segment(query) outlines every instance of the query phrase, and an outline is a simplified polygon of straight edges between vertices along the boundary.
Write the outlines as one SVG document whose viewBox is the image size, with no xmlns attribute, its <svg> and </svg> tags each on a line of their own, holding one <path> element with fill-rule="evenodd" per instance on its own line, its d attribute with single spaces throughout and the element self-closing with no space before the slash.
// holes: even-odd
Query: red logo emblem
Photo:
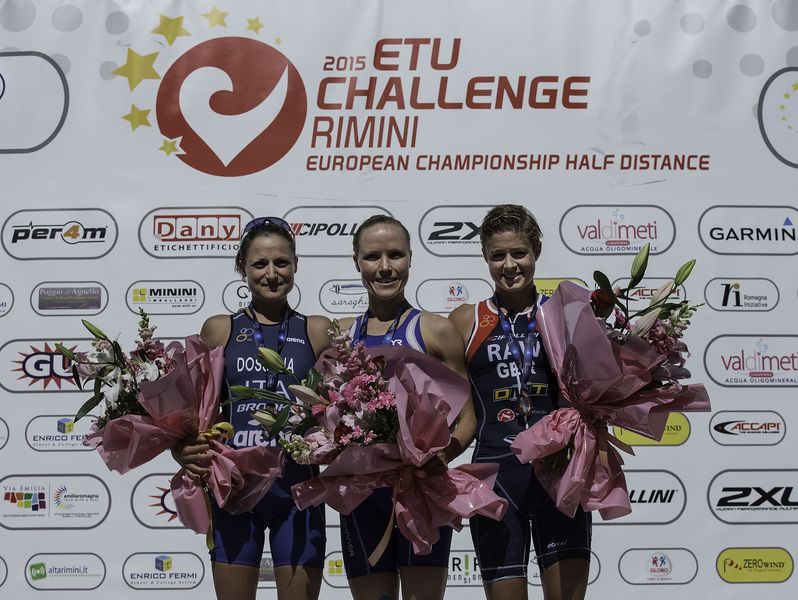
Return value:
<svg viewBox="0 0 798 600">
<path fill-rule="evenodd" d="M 288 153 L 297 140 L 303 128 L 307 111 L 307 100 L 304 85 L 297 69 L 281 52 L 259 41 L 238 37 L 228 37 L 211 40 L 197 45 L 177 59 L 164 76 L 157 94 L 156 109 L 158 125 L 163 135 L 171 139 L 180 138 L 181 160 L 193 168 L 212 175 L 232 177 L 252 174 L 273 165 Z"/>
<path fill-rule="evenodd" d="M 514 420 L 516 414 L 513 410 L 505 408 L 497 413 L 497 420 L 500 422 L 510 422 Z"/>
</svg>

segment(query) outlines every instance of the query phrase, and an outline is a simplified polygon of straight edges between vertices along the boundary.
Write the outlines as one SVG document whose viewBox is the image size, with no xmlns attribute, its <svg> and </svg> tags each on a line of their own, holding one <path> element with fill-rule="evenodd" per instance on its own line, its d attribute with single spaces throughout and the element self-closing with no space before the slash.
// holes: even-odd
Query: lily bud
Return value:
<svg viewBox="0 0 798 600">
<path fill-rule="evenodd" d="M 268 410 L 257 410 L 250 413 L 253 419 L 256 421 L 267 430 L 271 429 L 276 422 L 276 416 Z"/>
<path fill-rule="evenodd" d="M 654 324 L 658 317 L 658 311 L 652 310 L 636 320 L 633 325 L 631 332 L 631 335 L 636 336 L 643 336 Z"/>
<path fill-rule="evenodd" d="M 288 372 L 281 356 L 278 352 L 269 348 L 264 348 L 262 347 L 258 349 L 258 360 L 266 367 L 276 373 L 286 373 Z"/>
<path fill-rule="evenodd" d="M 668 298 L 675 288 L 674 280 L 670 280 L 657 289 L 650 301 L 650 305 L 654 305 L 663 301 Z"/>
<path fill-rule="evenodd" d="M 310 406 L 321 403 L 322 401 L 321 397 L 313 390 L 305 386 L 297 384 L 287 386 L 294 395 L 298 401 Z"/>
</svg>

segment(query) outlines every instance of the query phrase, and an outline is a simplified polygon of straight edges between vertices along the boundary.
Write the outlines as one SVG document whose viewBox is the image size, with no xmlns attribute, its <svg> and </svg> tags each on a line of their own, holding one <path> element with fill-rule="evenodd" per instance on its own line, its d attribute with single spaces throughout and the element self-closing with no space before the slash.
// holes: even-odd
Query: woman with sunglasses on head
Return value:
<svg viewBox="0 0 798 600">
<path fill-rule="evenodd" d="M 466 359 L 478 423 L 474 462 L 498 462 L 500 469 L 494 491 L 509 501 L 508 510 L 499 522 L 479 516 L 471 519 L 471 532 L 488 600 L 526 600 L 530 539 L 534 544 L 545 600 L 581 600 L 585 596 L 588 578 L 591 538 L 591 515 L 579 508 L 573 519 L 562 514 L 535 477 L 532 465 L 520 463 L 509 447 L 516 435 L 557 407 L 557 382 L 550 368 L 536 326 L 536 313 L 546 298 L 537 292 L 534 282 L 535 267 L 542 248 L 540 227 L 532 214 L 521 205 L 497 205 L 486 214 L 479 231 L 483 255 L 494 284 L 494 296 L 475 305 L 461 305 L 450 314 L 449 319 L 455 323 L 466 346 Z"/>
<path fill-rule="evenodd" d="M 232 315 L 214 315 L 202 326 L 201 335 L 210 348 L 224 346 L 225 375 L 228 385 L 244 385 L 270 390 L 289 398 L 288 385 L 295 382 L 291 375 L 274 373 L 261 366 L 255 358 L 260 345 L 277 351 L 298 380 L 304 378 L 319 354 L 329 346 L 330 321 L 326 317 L 301 315 L 288 305 L 288 296 L 293 287 L 298 263 L 293 232 L 284 220 L 273 217 L 260 217 L 245 226 L 234 267 L 247 283 L 252 299 L 248 307 Z M 213 505 L 212 518 L 214 548 L 210 551 L 217 598 L 221 600 L 255 600 L 261 561 L 267 527 L 279 600 L 315 600 L 319 595 L 326 543 L 324 505 L 301 511 L 296 508 L 290 490 L 292 485 L 317 475 L 315 468 L 298 464 L 286 456 L 284 474 L 250 513 L 233 515 Z M 225 418 L 233 424 L 236 432 L 230 443 L 236 448 L 266 443 L 261 426 L 250 417 L 250 412 L 266 406 L 256 401 L 241 400 L 227 406 Z M 208 473 L 209 447 L 201 437 L 176 453 L 175 457 L 194 477 Z"/>
<path fill-rule="evenodd" d="M 407 283 L 412 255 L 408 230 L 397 220 L 385 215 L 375 215 L 364 221 L 355 232 L 353 242 L 355 266 L 368 293 L 369 307 L 364 315 L 340 321 L 343 329 L 349 328 L 354 342 L 362 342 L 368 347 L 394 345 L 406 346 L 438 358 L 451 368 L 465 377 L 462 342 L 453 324 L 443 317 L 413 308 L 405 298 L 405 287 Z M 353 596 L 357 600 L 397 600 L 400 582 L 404 600 L 441 600 L 445 589 L 452 532 L 450 527 L 441 527 L 439 540 L 428 555 L 415 555 L 410 542 L 395 527 L 387 548 L 374 566 L 369 565 L 368 557 L 377 546 L 390 520 L 392 509 L 392 493 L 390 488 L 379 488 L 349 515 L 341 515 L 341 534 L 345 568 Z M 446 463 L 464 451 L 473 437 L 475 424 L 473 408 L 470 399 L 459 415 L 449 444 L 427 468 L 444 469 Z"/>
</svg>

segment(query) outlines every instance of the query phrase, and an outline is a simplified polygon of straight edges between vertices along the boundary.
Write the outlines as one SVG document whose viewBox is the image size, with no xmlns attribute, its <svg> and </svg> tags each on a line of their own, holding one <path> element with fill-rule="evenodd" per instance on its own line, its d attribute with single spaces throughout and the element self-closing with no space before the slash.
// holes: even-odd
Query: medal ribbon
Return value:
<svg viewBox="0 0 798 600">
<path fill-rule="evenodd" d="M 400 306 L 396 317 L 391 325 L 384 335 L 381 345 L 386 346 L 391 345 L 393 340 L 401 318 L 404 313 L 408 308 L 413 308 L 405 299 Z M 352 342 L 355 344 L 366 338 L 368 324 L 369 312 L 368 310 L 358 318 L 359 325 L 355 330 L 355 336 Z"/>
</svg>

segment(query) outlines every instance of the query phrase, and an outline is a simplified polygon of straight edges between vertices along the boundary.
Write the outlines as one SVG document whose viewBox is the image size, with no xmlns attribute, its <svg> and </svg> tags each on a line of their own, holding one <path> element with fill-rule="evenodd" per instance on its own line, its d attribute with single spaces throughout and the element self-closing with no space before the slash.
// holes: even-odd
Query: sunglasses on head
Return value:
<svg viewBox="0 0 798 600">
<path fill-rule="evenodd" d="M 289 223 L 282 219 L 277 217 L 257 217 L 246 224 L 243 230 L 241 237 L 242 239 L 252 230 L 263 225 L 268 224 L 276 226 L 284 230 L 292 237 L 294 237 L 294 233 Z"/>
</svg>

